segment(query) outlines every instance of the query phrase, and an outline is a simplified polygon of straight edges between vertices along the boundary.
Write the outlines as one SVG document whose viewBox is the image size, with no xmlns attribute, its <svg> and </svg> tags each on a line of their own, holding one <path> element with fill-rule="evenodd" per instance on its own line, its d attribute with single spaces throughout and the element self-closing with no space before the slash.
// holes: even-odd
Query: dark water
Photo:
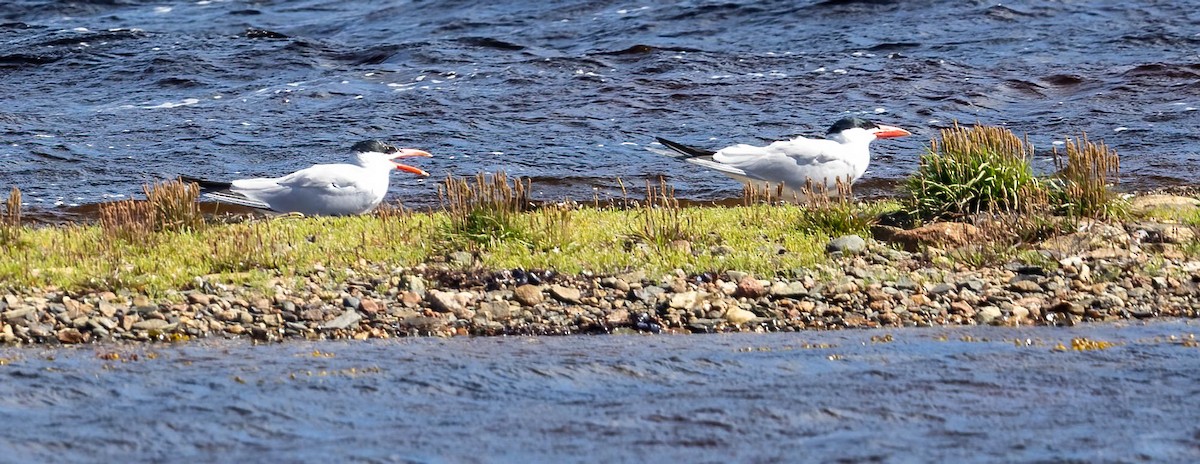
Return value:
<svg viewBox="0 0 1200 464">
<path fill-rule="evenodd" d="M 1144 325 L 1112 325 L 1066 328 L 976 328 L 677 336 L 581 336 L 556 338 L 410 339 L 363 342 L 303 342 L 256 346 L 240 342 L 209 342 L 178 345 L 0 350 L 0 462 L 21 462 L 1007 462 L 1196 462 L 1200 457 L 1200 349 L 1183 343 L 1197 332 L 1194 324 L 1168 321 Z M 1056 344 L 1070 346 L 1073 336 L 1116 344 L 1100 351 L 1055 351 Z"/>
<path fill-rule="evenodd" d="M 819 133 L 844 114 L 859 114 L 913 130 L 918 136 L 875 144 L 875 159 L 859 192 L 887 192 L 916 166 L 915 157 L 936 131 L 955 120 L 1005 125 L 1032 138 L 1045 170 L 1053 143 L 1084 132 L 1121 152 L 1125 187 L 1133 189 L 1192 183 L 1200 176 L 1200 11 L 1194 2 L 1158 0 L 1043 2 L 842 0 L 628 2 L 555 0 L 544 2 L 386 1 L 75 1 L 13 0 L 0 7 L 0 187 L 19 185 L 33 208 L 89 203 L 140 193 L 140 185 L 191 171 L 218 178 L 277 174 L 340 157 L 342 148 L 369 136 L 429 150 L 439 157 L 421 162 L 436 178 L 423 181 L 397 175 L 392 197 L 413 206 L 435 204 L 437 177 L 497 170 L 534 178 L 536 194 L 545 200 L 618 196 L 617 177 L 636 188 L 667 174 L 682 199 L 708 200 L 739 196 L 740 188 L 734 181 L 644 151 L 655 134 L 713 147 Z"/>
</svg>

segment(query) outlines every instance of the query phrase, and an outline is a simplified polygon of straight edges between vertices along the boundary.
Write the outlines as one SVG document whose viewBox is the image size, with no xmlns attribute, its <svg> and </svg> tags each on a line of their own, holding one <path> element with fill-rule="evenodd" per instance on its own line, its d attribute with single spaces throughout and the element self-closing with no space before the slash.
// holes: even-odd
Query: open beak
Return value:
<svg viewBox="0 0 1200 464">
<path fill-rule="evenodd" d="M 432 155 L 424 151 L 415 149 L 402 149 L 391 156 L 392 160 L 416 157 L 431 157 Z M 393 161 L 396 166 L 396 169 L 402 171 L 425 177 L 431 176 L 428 172 L 418 168 Z"/>
<path fill-rule="evenodd" d="M 874 135 L 880 139 L 901 137 L 911 135 L 910 132 L 897 127 L 884 125 L 877 125 Z"/>
</svg>

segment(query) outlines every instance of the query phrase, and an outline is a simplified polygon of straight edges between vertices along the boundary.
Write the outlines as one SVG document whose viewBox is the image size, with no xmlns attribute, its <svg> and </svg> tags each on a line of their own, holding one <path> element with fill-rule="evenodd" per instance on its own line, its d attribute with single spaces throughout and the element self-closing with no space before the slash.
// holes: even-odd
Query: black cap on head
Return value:
<svg viewBox="0 0 1200 464">
<path fill-rule="evenodd" d="M 359 142 L 352 146 L 352 150 L 357 153 L 369 152 L 388 153 L 393 153 L 399 151 L 399 149 L 389 144 L 376 140 L 369 140 L 365 141 Z"/>
<path fill-rule="evenodd" d="M 826 135 L 843 132 L 842 131 L 853 128 L 872 129 L 879 127 L 874 123 L 860 118 L 853 117 L 849 118 L 843 118 L 832 125 L 827 131 Z"/>
</svg>

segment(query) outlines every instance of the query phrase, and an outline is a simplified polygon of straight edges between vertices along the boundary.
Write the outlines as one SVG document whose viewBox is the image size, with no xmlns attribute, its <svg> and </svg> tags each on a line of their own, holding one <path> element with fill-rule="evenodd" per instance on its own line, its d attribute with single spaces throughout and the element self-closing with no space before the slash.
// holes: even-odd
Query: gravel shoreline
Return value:
<svg viewBox="0 0 1200 464">
<path fill-rule="evenodd" d="M 980 269 L 954 264 L 936 249 L 909 253 L 875 240 L 851 236 L 830 241 L 830 261 L 823 266 L 795 270 L 786 278 L 761 279 L 738 271 L 694 275 L 647 276 L 643 271 L 605 276 L 566 276 L 547 271 L 466 271 L 447 267 L 421 266 L 355 274 L 344 281 L 331 280 L 322 268 L 308 276 L 302 289 L 277 287 L 267 291 L 231 287 L 197 278 L 194 288 L 157 301 L 138 294 L 106 292 L 76 293 L 50 292 L 9 293 L 0 297 L 0 342 L 7 344 L 70 344 L 111 341 L 183 341 L 205 337 L 239 337 L 262 341 L 293 339 L 359 339 L 413 336 L 500 335 L 556 335 L 598 333 L 700 333 L 734 331 L 780 331 L 990 324 L 997 325 L 1071 325 L 1079 322 L 1168 317 L 1195 318 L 1200 312 L 1200 262 L 1173 251 L 1170 234 L 1148 232 L 1145 227 L 1099 225 L 1056 241 L 1075 241 L 1069 254 L 1046 243 L 1037 251 L 1047 258 L 1045 265 L 1015 263 Z"/>
</svg>

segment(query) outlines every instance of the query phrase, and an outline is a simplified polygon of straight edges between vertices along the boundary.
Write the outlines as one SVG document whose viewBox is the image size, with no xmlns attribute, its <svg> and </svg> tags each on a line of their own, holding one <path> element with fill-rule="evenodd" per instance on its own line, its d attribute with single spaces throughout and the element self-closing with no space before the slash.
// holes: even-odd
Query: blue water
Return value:
<svg viewBox="0 0 1200 464">
<path fill-rule="evenodd" d="M 74 1 L 14 0 L 0 6 L 0 188 L 20 186 L 31 209 L 54 209 L 138 195 L 142 184 L 189 172 L 220 179 L 285 173 L 318 162 L 341 160 L 346 147 L 363 138 L 380 138 L 438 155 L 419 164 L 435 175 L 426 181 L 396 174 L 391 198 L 411 206 L 435 205 L 438 178 L 500 170 L 534 179 L 535 198 L 553 199 L 621 196 L 617 178 L 635 190 L 664 174 L 682 199 L 715 200 L 740 196 L 738 183 L 644 150 L 656 134 L 711 148 L 822 132 L 837 118 L 850 113 L 911 129 L 917 136 L 875 143 L 873 164 L 857 190 L 868 195 L 893 193 L 931 137 L 955 120 L 1008 126 L 1038 146 L 1039 169 L 1048 171 L 1053 144 L 1083 133 L 1107 143 L 1122 155 L 1123 188 L 1134 189 L 1193 183 L 1200 177 L 1200 55 L 1200 11 L 1194 3 L 1161 0 L 1042 2 L 836 0 L 816 1 L 690 1 L 641 3 L 564 0 L 542 2 L 384 1 Z"/>
<path fill-rule="evenodd" d="M 1196 325 L 1181 320 L 1148 324 L 1083 326 L 1071 328 L 962 328 L 757 334 L 409 339 L 356 342 L 299 342 L 254 346 L 242 341 L 209 341 L 178 345 L 100 346 L 0 349 L 0 462 L 948 462 L 1196 462 L 1200 457 L 1200 348 L 1193 346 Z M 1114 344 L 1095 351 L 1056 350 L 1076 336 Z"/>
</svg>

